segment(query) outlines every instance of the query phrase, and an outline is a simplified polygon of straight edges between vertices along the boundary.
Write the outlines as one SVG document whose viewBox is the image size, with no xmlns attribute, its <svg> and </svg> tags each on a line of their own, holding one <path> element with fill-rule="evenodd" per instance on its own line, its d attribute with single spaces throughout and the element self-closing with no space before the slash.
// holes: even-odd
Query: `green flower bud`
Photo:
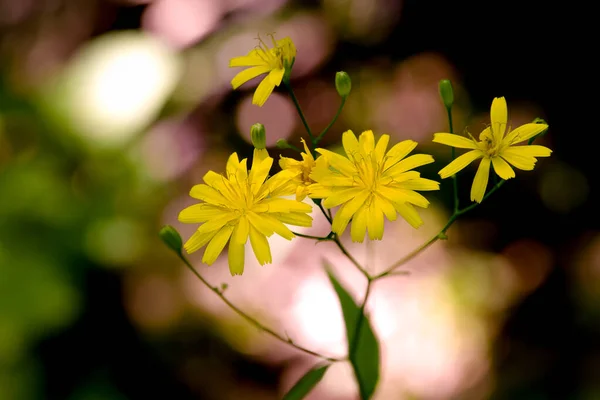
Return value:
<svg viewBox="0 0 600 400">
<path fill-rule="evenodd" d="M 170 248 L 176 252 L 180 254 L 182 250 L 182 239 L 181 237 L 175 228 L 169 225 L 166 225 L 160 230 L 159 235 L 163 242 Z"/>
<path fill-rule="evenodd" d="M 280 149 L 286 149 L 291 148 L 287 141 L 284 139 L 278 139 L 276 143 L 276 147 Z"/>
<path fill-rule="evenodd" d="M 336 73 L 335 80 L 335 86 L 337 91 L 340 96 L 344 98 L 348 96 L 351 90 L 351 79 L 347 73 L 342 71 Z"/>
<path fill-rule="evenodd" d="M 252 143 L 256 149 L 264 149 L 266 146 L 266 135 L 264 126 L 260 123 L 257 123 L 251 126 L 251 139 Z"/>
<path fill-rule="evenodd" d="M 439 82 L 439 93 L 445 107 L 449 110 L 452 106 L 454 101 L 454 97 L 452 85 L 450 80 L 444 79 Z"/>
</svg>

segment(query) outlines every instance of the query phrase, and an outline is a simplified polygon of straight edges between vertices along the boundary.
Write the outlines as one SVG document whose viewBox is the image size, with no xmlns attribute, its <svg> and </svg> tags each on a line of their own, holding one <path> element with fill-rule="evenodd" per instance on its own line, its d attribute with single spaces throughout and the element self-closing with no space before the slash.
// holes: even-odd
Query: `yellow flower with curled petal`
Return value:
<svg viewBox="0 0 600 400">
<path fill-rule="evenodd" d="M 279 164 L 282 170 L 286 170 L 293 171 L 296 175 L 293 181 L 296 188 L 296 200 L 301 201 L 309 194 L 309 185 L 315 182 L 310 177 L 311 172 L 316 163 L 314 158 L 308 148 L 304 139 L 301 139 L 305 152 L 301 152 L 302 161 L 291 158 L 280 156 Z"/>
<path fill-rule="evenodd" d="M 412 227 L 418 228 L 423 222 L 413 205 L 425 208 L 429 206 L 429 201 L 416 191 L 439 190 L 439 183 L 432 180 L 421 178 L 419 173 L 411 169 L 434 162 L 432 155 L 418 154 L 405 158 L 416 146 L 416 142 L 409 140 L 398 143 L 386 152 L 390 136 L 383 134 L 375 145 L 373 131 L 364 131 L 358 139 L 351 130 L 343 133 L 342 139 L 346 157 L 325 149 L 315 149 L 322 155 L 318 159 L 326 159 L 326 166 L 318 163 L 309 176 L 316 182 L 309 187 L 311 197 L 324 199 L 322 205 L 327 208 L 341 206 L 334 216 L 332 223 L 332 231 L 340 236 L 351 221 L 351 236 L 353 241 L 362 242 L 368 230 L 370 240 L 379 240 L 383 237 L 384 227 L 384 216 L 391 221 L 396 220 L 399 213 Z"/>
<path fill-rule="evenodd" d="M 312 218 L 308 214 L 313 210 L 310 205 L 281 197 L 293 194 L 288 182 L 295 177 L 293 171 L 281 171 L 267 179 L 273 160 L 265 150 L 255 150 L 251 170 L 247 171 L 247 159 L 239 160 L 237 154 L 233 153 L 226 164 L 226 176 L 210 171 L 203 177 L 204 183 L 196 185 L 190 191 L 191 196 L 202 201 L 183 210 L 179 215 L 179 221 L 186 223 L 202 223 L 197 230 L 183 246 L 187 253 L 195 252 L 206 245 L 202 261 L 211 266 L 229 241 L 228 255 L 230 272 L 234 275 L 243 273 L 246 241 L 249 239 L 256 258 L 261 265 L 273 262 L 267 238 L 275 233 L 289 240 L 296 237 L 285 224 L 307 227 L 312 226 Z"/>
<path fill-rule="evenodd" d="M 491 125 L 482 131 L 478 141 L 469 134 L 470 138 L 448 133 L 434 133 L 434 142 L 460 148 L 470 149 L 472 150 L 458 157 L 438 172 L 443 180 L 457 173 L 475 160 L 482 158 L 474 179 L 471 190 L 471 200 L 480 203 L 484 197 L 487 187 L 491 164 L 499 177 L 506 180 L 515 177 L 515 172 L 511 166 L 521 170 L 533 170 L 537 161 L 536 157 L 549 157 L 552 151 L 546 147 L 537 145 L 516 145 L 537 135 L 548 128 L 547 124 L 527 123 L 512 130 L 507 126 L 508 120 L 507 104 L 504 96 L 493 100 L 490 113 Z"/>
<path fill-rule="evenodd" d="M 245 56 L 237 57 L 230 60 L 229 67 L 250 67 L 240 72 L 232 79 L 231 83 L 234 90 L 250 80 L 260 75 L 267 73 L 265 77 L 257 87 L 253 97 L 253 104 L 260 106 L 264 104 L 276 86 L 280 85 L 285 75 L 290 73 L 292 67 L 296 56 L 296 49 L 294 44 L 289 37 L 276 41 L 273 35 L 269 35 L 272 40 L 273 47 L 269 48 L 265 42 L 259 37 L 259 45 Z"/>
</svg>

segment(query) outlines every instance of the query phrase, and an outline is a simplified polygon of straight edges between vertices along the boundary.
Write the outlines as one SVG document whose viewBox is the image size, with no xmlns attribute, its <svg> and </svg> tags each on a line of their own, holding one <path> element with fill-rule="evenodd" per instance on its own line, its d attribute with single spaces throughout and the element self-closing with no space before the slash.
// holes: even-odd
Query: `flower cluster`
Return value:
<svg viewBox="0 0 600 400">
<path fill-rule="evenodd" d="M 307 127 L 309 141 L 301 140 L 304 152 L 290 145 L 300 153 L 299 159 L 281 156 L 279 160 L 280 171 L 270 176 L 273 160 L 264 147 L 264 126 L 257 124 L 253 127 L 252 138 L 255 148 L 251 168 L 247 169 L 247 158 L 240 161 L 236 152 L 230 156 L 223 175 L 210 171 L 203 177 L 204 183 L 192 187 L 190 195 L 201 202 L 183 210 L 178 217 L 181 222 L 201 224 L 183 247 L 190 254 L 206 246 L 202 260 L 205 264 L 213 264 L 227 244 L 230 273 L 243 274 L 246 245 L 248 241 L 260 265 L 270 263 L 272 258 L 268 238 L 275 234 L 290 240 L 296 236 L 289 226 L 311 227 L 312 223 L 311 213 L 313 209 L 307 198 L 320 207 L 331 222 L 331 234 L 335 239 L 344 234 L 349 224 L 351 240 L 362 243 L 366 236 L 371 240 L 379 240 L 383 237 L 385 220 L 394 221 L 400 216 L 415 229 L 424 224 L 415 207 L 426 208 L 431 203 L 419 192 L 439 190 L 440 183 L 423 177 L 414 169 L 435 162 L 429 154 L 409 154 L 418 146 L 413 140 L 405 140 L 390 146 L 390 135 L 384 134 L 378 137 L 369 129 L 357 137 L 350 129 L 342 134 L 343 154 L 317 146 L 322 135 L 315 138 Z M 480 203 L 486 192 L 491 167 L 503 181 L 515 177 L 514 169 L 533 170 L 538 157 L 550 156 L 552 150 L 538 145 L 516 145 L 540 134 L 549 127 L 545 124 L 531 123 L 510 129 L 506 101 L 502 96 L 493 100 L 491 108 L 491 124 L 480 133 L 479 139 L 448 133 L 434 133 L 433 142 L 468 150 L 439 171 L 441 179 L 455 175 L 473 161 L 481 159 L 471 189 L 471 200 Z M 267 74 L 254 92 L 253 103 L 261 107 L 276 87 L 284 82 L 288 88 L 291 71 L 296 55 L 295 45 L 289 37 L 277 41 L 271 34 L 272 48 L 259 38 L 259 45 L 245 56 L 232 58 L 230 67 L 249 67 L 236 75 L 231 82 L 233 89 L 260 75 Z M 336 74 L 336 87 L 344 102 L 350 91 L 350 79 L 344 72 Z M 451 86 L 447 83 L 440 92 L 447 108 L 452 107 L 453 97 Z"/>
</svg>

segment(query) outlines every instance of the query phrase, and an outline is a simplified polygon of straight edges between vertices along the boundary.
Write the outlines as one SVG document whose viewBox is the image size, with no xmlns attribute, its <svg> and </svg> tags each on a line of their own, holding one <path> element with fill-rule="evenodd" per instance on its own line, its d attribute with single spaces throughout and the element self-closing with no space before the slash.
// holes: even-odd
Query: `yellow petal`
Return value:
<svg viewBox="0 0 600 400">
<path fill-rule="evenodd" d="M 359 143 L 361 146 L 365 154 L 370 154 L 374 149 L 375 144 L 374 141 L 374 135 L 371 129 L 366 131 L 362 132 L 359 138 Z"/>
<path fill-rule="evenodd" d="M 377 206 L 381 209 L 387 219 L 391 221 L 395 221 L 397 218 L 397 213 L 391 201 L 390 201 L 378 193 L 375 201 L 377 202 Z"/>
<path fill-rule="evenodd" d="M 417 171 L 409 171 L 402 173 L 393 175 L 393 178 L 389 176 L 389 170 L 382 174 L 381 181 L 381 185 L 396 185 L 402 182 L 407 181 L 414 179 L 420 178 L 420 173 Z"/>
<path fill-rule="evenodd" d="M 441 170 L 439 172 L 440 178 L 444 179 L 456 174 L 463 169 L 472 162 L 477 159 L 483 157 L 483 153 L 479 150 L 472 150 L 458 157 L 453 161 Z"/>
<path fill-rule="evenodd" d="M 281 84 L 285 72 L 285 68 L 277 68 L 279 69 L 274 69 L 270 71 L 269 75 L 267 77 L 271 82 L 273 85 L 278 86 Z"/>
<path fill-rule="evenodd" d="M 225 209 L 221 208 L 205 203 L 195 204 L 186 208 L 179 213 L 178 220 L 184 223 L 195 223 L 208 221 L 210 219 L 220 215 L 226 212 Z"/>
<path fill-rule="evenodd" d="M 399 183 L 396 187 L 410 190 L 429 191 L 435 190 L 439 190 L 440 186 L 439 182 L 431 180 L 424 178 L 416 178 Z"/>
<path fill-rule="evenodd" d="M 508 163 L 500 157 L 493 157 L 492 160 L 492 164 L 495 171 L 497 175 L 501 178 L 505 180 L 515 177 L 515 173 Z"/>
<path fill-rule="evenodd" d="M 507 105 L 506 101 L 504 97 L 494 98 L 491 107 L 490 115 L 491 119 L 491 125 L 492 133 L 497 143 L 501 141 L 504 136 L 507 127 L 508 113 L 507 109 Z"/>
<path fill-rule="evenodd" d="M 491 160 L 488 158 L 483 158 L 479 166 L 474 179 L 471 190 L 471 201 L 476 201 L 474 202 L 480 203 L 484 197 L 488 182 L 490 169 Z"/>
<path fill-rule="evenodd" d="M 501 153 L 501 157 L 513 166 L 521 170 L 533 170 L 537 161 L 533 156 L 524 155 L 518 152 L 514 152 L 512 147 L 506 149 Z"/>
<path fill-rule="evenodd" d="M 260 265 L 268 264 L 272 262 L 272 258 L 268 241 L 265 235 L 261 234 L 257 229 L 250 225 L 250 241 L 255 255 Z"/>
<path fill-rule="evenodd" d="M 260 56 L 258 50 L 252 50 L 245 56 L 243 56 L 232 58 L 229 63 L 229 67 L 245 67 L 252 66 L 265 65 L 266 61 Z"/>
<path fill-rule="evenodd" d="M 318 175 L 319 174 L 312 175 L 311 179 L 325 186 L 329 186 L 338 189 L 345 189 L 355 187 L 359 181 L 356 176 L 346 176 L 333 171 L 329 171 L 329 172 Z"/>
<path fill-rule="evenodd" d="M 434 136 L 433 142 L 442 144 L 458 148 L 473 149 L 478 149 L 477 144 L 472 140 L 468 138 L 459 135 L 447 133 L 435 133 Z"/>
<path fill-rule="evenodd" d="M 511 145 L 516 144 L 529 139 L 537 135 L 547 129 L 549 125 L 543 124 L 528 123 L 520 126 L 510 132 L 505 139 L 504 142 L 507 145 Z"/>
<path fill-rule="evenodd" d="M 367 207 L 361 207 L 355 214 L 352 220 L 351 229 L 351 238 L 353 242 L 358 242 L 363 243 L 366 232 L 367 226 Z"/>
<path fill-rule="evenodd" d="M 296 201 L 297 201 L 301 202 L 307 196 L 309 192 L 308 187 L 303 184 L 299 184 L 296 189 Z"/>
<path fill-rule="evenodd" d="M 328 197 L 323 201 L 323 206 L 326 208 L 332 208 L 342 204 L 350 200 L 364 189 L 358 188 L 347 188 L 349 189 L 344 189 L 335 193 Z"/>
<path fill-rule="evenodd" d="M 371 202 L 368 208 L 367 215 L 367 227 L 370 240 L 381 240 L 383 236 L 384 230 L 384 222 L 383 213 L 380 209 L 376 207 L 376 202 Z"/>
<path fill-rule="evenodd" d="M 429 164 L 434 162 L 434 158 L 430 155 L 424 154 L 416 154 L 404 159 L 396 164 L 387 171 L 386 175 L 393 177 L 395 176 L 423 165 Z"/>
<path fill-rule="evenodd" d="M 386 134 L 383 134 L 378 141 L 376 147 L 375 145 L 375 150 L 376 160 L 378 164 L 382 163 L 385 156 L 385 153 L 389 142 L 390 136 Z"/>
<path fill-rule="evenodd" d="M 214 263 L 222 251 L 230 237 L 234 227 L 231 225 L 226 225 L 217 232 L 208 245 L 205 250 L 202 260 L 203 263 L 210 265 Z"/>
<path fill-rule="evenodd" d="M 274 89 L 275 84 L 273 84 L 271 79 L 267 75 L 261 82 L 258 86 L 254 94 L 252 103 L 260 107 L 262 107 Z"/>
<path fill-rule="evenodd" d="M 269 157 L 259 162 L 253 162 L 252 168 L 250 172 L 248 180 L 253 194 L 257 194 L 265 181 L 267 177 L 272 166 L 273 159 Z"/>
<path fill-rule="evenodd" d="M 359 192 L 355 197 L 343 205 L 337 212 L 334 217 L 332 225 L 332 231 L 338 234 L 338 235 L 342 235 L 348 223 L 354 214 L 365 202 L 370 195 L 370 191 L 364 190 Z"/>
<path fill-rule="evenodd" d="M 301 171 L 300 172 L 301 161 L 296 160 L 292 158 L 286 157 L 284 157 L 280 155 L 279 164 L 280 168 L 283 169 L 287 169 L 296 168 L 299 170 L 296 172 L 300 173 Z"/>
<path fill-rule="evenodd" d="M 244 70 L 235 75 L 231 82 L 233 89 L 236 89 L 245 83 L 252 79 L 253 79 L 262 74 L 269 72 L 270 68 L 268 65 L 258 65 L 260 66 L 255 66 Z"/>
<path fill-rule="evenodd" d="M 479 138 L 480 141 L 488 141 L 490 142 L 494 140 L 492 133 L 491 127 L 489 126 L 488 126 L 480 133 Z"/>
<path fill-rule="evenodd" d="M 552 151 L 548 148 L 544 146 L 536 145 L 525 145 L 521 146 L 517 146 L 509 147 L 503 151 L 509 150 L 509 152 L 513 154 L 517 154 L 521 155 L 525 157 L 547 157 L 551 155 Z"/>
<path fill-rule="evenodd" d="M 203 178 L 204 182 L 216 190 L 232 203 L 237 203 L 239 200 L 239 196 L 232 186 L 223 175 L 218 174 L 213 171 L 208 171 Z"/>
<path fill-rule="evenodd" d="M 253 152 L 252 165 L 251 169 L 253 168 L 256 163 L 257 166 L 266 159 L 270 158 L 269 154 L 267 150 L 268 149 L 260 149 L 254 148 Z"/>
<path fill-rule="evenodd" d="M 286 224 L 304 227 L 311 227 L 313 220 L 311 216 L 304 213 L 292 212 L 288 213 L 275 213 L 271 215 L 283 223 Z"/>
<path fill-rule="evenodd" d="M 244 270 L 245 252 L 245 245 L 231 241 L 230 240 L 228 252 L 228 257 L 229 269 L 232 276 L 238 275 L 242 275 Z"/>
<path fill-rule="evenodd" d="M 310 198 L 320 198 L 320 199 L 328 197 L 332 195 L 333 195 L 334 191 L 331 187 L 325 186 L 321 184 L 317 183 L 308 186 L 309 194 Z"/>
<path fill-rule="evenodd" d="M 352 131 L 348 130 L 342 134 L 342 143 L 345 151 L 347 155 L 350 160 L 355 160 L 358 156 L 359 148 L 359 144 L 358 140 Z"/>
<path fill-rule="evenodd" d="M 300 139 L 303 145 L 304 149 L 304 153 L 309 160 L 314 161 L 314 159 L 310 150 L 308 147 L 304 138 L 302 138 Z M 304 155 L 303 158 L 304 160 Z"/>
<path fill-rule="evenodd" d="M 249 220 L 259 231 L 267 236 L 266 232 L 272 232 L 276 233 L 286 239 L 289 240 L 293 239 L 295 236 L 283 223 L 272 216 L 268 214 L 255 214 L 256 218 L 252 216 L 252 213 L 248 213 Z"/>
<path fill-rule="evenodd" d="M 429 201 L 423 196 L 416 192 L 411 190 L 401 189 L 393 187 L 381 187 L 377 190 L 380 195 L 384 197 L 393 203 L 412 203 L 421 207 L 425 208 L 429 206 Z"/>
<path fill-rule="evenodd" d="M 330 165 L 337 170 L 343 174 L 351 177 L 356 174 L 356 169 L 353 163 L 347 158 L 326 149 L 319 148 L 315 150 L 326 158 Z"/>
<path fill-rule="evenodd" d="M 219 230 L 225 225 L 234 220 L 238 218 L 234 212 L 225 212 L 220 215 L 209 220 L 203 224 L 198 228 L 198 232 L 203 233 Z"/>
<path fill-rule="evenodd" d="M 410 140 L 405 140 L 394 145 L 385 156 L 384 171 L 397 163 L 407 155 L 417 146 L 417 142 Z"/>
<path fill-rule="evenodd" d="M 188 254 L 190 254 L 198 250 L 202 247 L 206 245 L 215 235 L 219 231 L 215 230 L 207 233 L 195 232 L 188 240 L 184 245 L 184 248 Z"/>
<path fill-rule="evenodd" d="M 279 198 L 269 198 L 264 200 L 252 210 L 258 212 L 267 212 L 271 213 L 288 212 L 300 212 L 309 213 L 312 211 L 312 207 L 305 203 L 294 200 Z"/>
<path fill-rule="evenodd" d="M 244 244 L 247 242 L 249 231 L 249 223 L 246 217 L 241 216 L 233 231 L 231 239 L 231 242 L 235 242 L 237 244 Z"/>
<path fill-rule="evenodd" d="M 202 200 L 208 203 L 218 206 L 225 206 L 227 207 L 232 206 L 231 202 L 224 197 L 223 195 L 213 188 L 205 184 L 197 184 L 192 187 L 190 191 L 190 196 L 197 199 Z"/>
<path fill-rule="evenodd" d="M 297 176 L 297 172 L 293 170 L 282 170 L 277 173 L 266 180 L 264 184 L 261 186 L 261 190 L 255 195 L 255 201 L 258 201 L 268 196 L 271 197 L 279 197 L 294 194 L 296 189 L 294 178 Z"/>
<path fill-rule="evenodd" d="M 234 177 L 239 166 L 239 159 L 236 151 L 229 156 L 226 166 L 226 172 L 228 179 L 231 179 L 233 175 Z"/>
<path fill-rule="evenodd" d="M 246 181 L 248 177 L 247 160 L 248 159 L 242 159 L 240 162 L 238 167 L 235 172 L 235 179 L 232 179 L 232 183 L 234 183 L 238 185 L 238 186 L 247 184 L 246 183 Z"/>
<path fill-rule="evenodd" d="M 407 203 L 393 203 L 396 210 L 412 227 L 417 228 L 423 224 L 422 220 L 413 206 Z"/>
</svg>

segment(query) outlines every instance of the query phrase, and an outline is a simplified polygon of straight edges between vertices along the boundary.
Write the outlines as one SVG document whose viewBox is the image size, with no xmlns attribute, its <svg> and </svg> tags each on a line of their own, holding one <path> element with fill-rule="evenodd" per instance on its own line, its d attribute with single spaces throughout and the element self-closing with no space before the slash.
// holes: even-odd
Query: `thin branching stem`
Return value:
<svg viewBox="0 0 600 400">
<path fill-rule="evenodd" d="M 220 298 L 227 306 L 251 324 L 280 341 L 305 353 L 322 359 L 331 362 L 341 361 L 344 359 L 332 357 L 326 356 L 296 344 L 289 338 L 284 337 L 261 323 L 247 314 L 230 301 L 219 288 L 213 286 L 195 269 L 183 254 L 179 253 L 180 258 L 188 268 L 203 284 Z"/>
<path fill-rule="evenodd" d="M 335 115 L 331 121 L 323 130 L 319 135 L 319 136 L 314 139 L 314 144 L 315 146 L 321 141 L 324 136 L 337 120 L 344 106 L 346 101 L 346 97 L 342 97 L 342 99 L 339 107 Z"/>
</svg>

